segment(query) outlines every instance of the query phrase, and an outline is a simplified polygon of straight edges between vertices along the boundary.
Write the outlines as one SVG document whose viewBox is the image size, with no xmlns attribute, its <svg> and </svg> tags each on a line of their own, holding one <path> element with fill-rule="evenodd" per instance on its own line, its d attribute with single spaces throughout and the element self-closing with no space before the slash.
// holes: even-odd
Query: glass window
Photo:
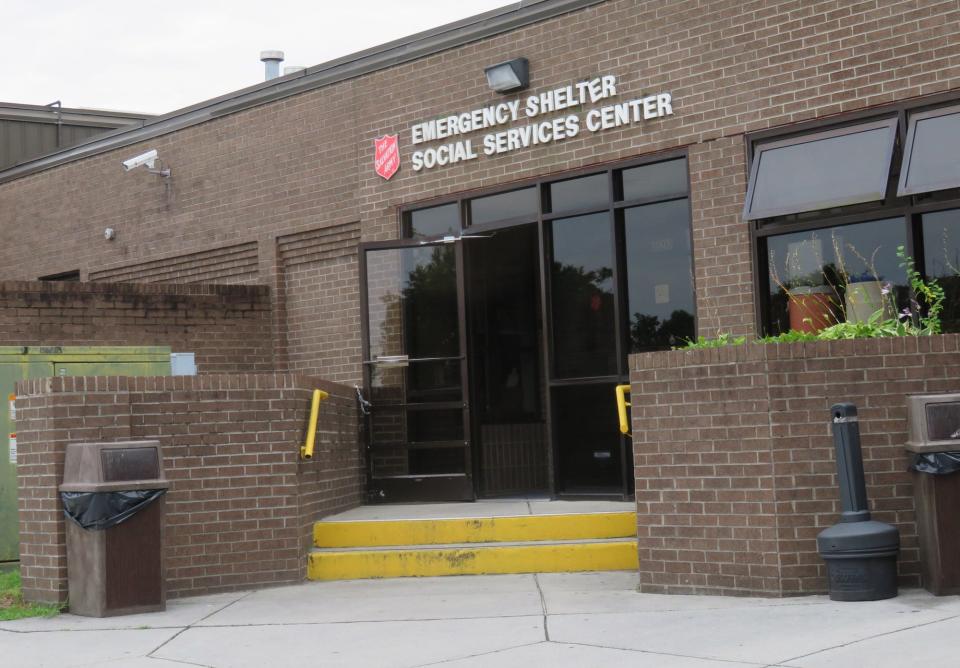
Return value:
<svg viewBox="0 0 960 668">
<path fill-rule="evenodd" d="M 864 321 L 882 307 L 890 318 L 909 299 L 905 272 L 897 255 L 897 247 L 906 245 L 906 227 L 902 217 L 767 237 L 767 250 L 769 290 L 767 298 L 770 317 L 770 333 L 775 334 L 789 330 L 816 331 L 844 319 L 848 321 Z"/>
<path fill-rule="evenodd" d="M 896 118 L 759 145 L 753 163 L 744 214 L 748 220 L 822 209 L 884 199 L 896 134 Z"/>
<path fill-rule="evenodd" d="M 621 200 L 626 201 L 683 195 L 687 193 L 687 162 L 685 157 L 677 160 L 673 160 L 626 169 L 621 172 Z"/>
<path fill-rule="evenodd" d="M 553 387 L 552 391 L 562 491 L 569 493 L 605 492 L 621 486 L 622 470 L 621 438 L 618 429 L 614 406 L 615 385 L 602 383 L 598 384 Z"/>
<path fill-rule="evenodd" d="M 552 258 L 551 283 L 554 359 L 556 377 L 582 377 L 612 374 L 617 372 L 615 339 L 616 333 L 613 276 L 613 248 L 609 215 L 605 212 L 556 220 L 552 224 Z"/>
<path fill-rule="evenodd" d="M 922 231 L 923 235 L 925 274 L 927 278 L 935 278 L 944 289 L 946 297 L 941 318 L 944 332 L 960 332 L 960 209 L 924 214 L 922 218 Z"/>
<path fill-rule="evenodd" d="M 630 351 L 635 352 L 667 348 L 695 338 L 694 323 L 695 309 L 691 263 L 692 257 L 688 199 L 671 201 L 629 208 L 624 211 Z"/>
<path fill-rule="evenodd" d="M 449 234 L 455 234 L 460 231 L 459 212 L 459 207 L 457 203 L 443 205 L 409 212 L 405 236 L 412 238 L 426 238 Z"/>
<path fill-rule="evenodd" d="M 919 114 L 912 117 L 906 141 L 898 191 L 898 195 L 916 194 L 960 186 L 960 161 L 957 157 L 960 153 L 960 108 L 952 107 Z"/>
<path fill-rule="evenodd" d="M 367 251 L 367 302 L 371 359 L 406 353 L 412 358 L 447 357 L 459 355 L 459 324 L 455 253 L 453 244 L 436 245 Z"/>
<path fill-rule="evenodd" d="M 428 448 L 424 449 L 414 449 L 409 452 L 409 475 L 438 475 L 463 474 L 466 469 L 466 463 L 464 451 L 458 448 Z"/>
<path fill-rule="evenodd" d="M 610 196 L 607 173 L 593 175 L 549 184 L 547 190 L 549 197 L 549 204 L 548 211 L 554 213 L 579 210 L 595 207 L 599 208 L 608 206 Z"/>
<path fill-rule="evenodd" d="M 522 217 L 536 216 L 538 212 L 537 188 L 531 187 L 519 190 L 478 198 L 470 201 L 470 224 L 475 225 Z"/>
</svg>

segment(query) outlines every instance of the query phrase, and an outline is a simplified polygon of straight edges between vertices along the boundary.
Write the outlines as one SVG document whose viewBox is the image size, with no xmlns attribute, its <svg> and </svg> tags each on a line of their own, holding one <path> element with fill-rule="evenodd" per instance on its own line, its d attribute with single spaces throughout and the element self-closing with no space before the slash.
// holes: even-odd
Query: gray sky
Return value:
<svg viewBox="0 0 960 668">
<path fill-rule="evenodd" d="M 275 49 L 285 51 L 285 65 L 312 65 L 511 3 L 507 0 L 175 0 L 1 0 L 0 5 L 0 101 L 43 105 L 60 98 L 65 106 L 163 113 L 263 81 L 263 65 L 259 60 L 260 50 Z"/>
</svg>

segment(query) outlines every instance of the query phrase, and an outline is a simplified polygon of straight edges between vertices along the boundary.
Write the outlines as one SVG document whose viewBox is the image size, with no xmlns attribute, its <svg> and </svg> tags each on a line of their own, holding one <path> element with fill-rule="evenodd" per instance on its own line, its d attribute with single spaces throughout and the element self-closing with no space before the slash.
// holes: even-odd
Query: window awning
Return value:
<svg viewBox="0 0 960 668">
<path fill-rule="evenodd" d="M 745 219 L 752 220 L 880 200 L 885 196 L 897 130 L 897 118 L 892 118 L 760 144 L 756 148 L 749 181 L 744 214 Z"/>
<path fill-rule="evenodd" d="M 897 196 L 911 195 L 950 188 L 960 187 L 960 106 L 953 106 L 911 115 L 904 150 L 904 155 Z"/>
</svg>

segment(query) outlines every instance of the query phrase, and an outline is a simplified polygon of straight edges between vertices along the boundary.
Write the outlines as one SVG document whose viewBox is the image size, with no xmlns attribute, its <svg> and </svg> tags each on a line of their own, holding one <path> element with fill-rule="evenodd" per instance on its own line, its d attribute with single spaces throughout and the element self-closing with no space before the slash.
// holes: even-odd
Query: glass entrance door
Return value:
<svg viewBox="0 0 960 668">
<path fill-rule="evenodd" d="M 471 465 L 465 330 L 462 243 L 449 239 L 430 243 L 413 241 L 361 245 L 361 270 L 363 279 L 364 371 L 368 400 L 372 403 L 368 425 L 368 459 L 371 499 L 386 502 L 409 501 L 472 500 L 474 496 Z"/>
</svg>

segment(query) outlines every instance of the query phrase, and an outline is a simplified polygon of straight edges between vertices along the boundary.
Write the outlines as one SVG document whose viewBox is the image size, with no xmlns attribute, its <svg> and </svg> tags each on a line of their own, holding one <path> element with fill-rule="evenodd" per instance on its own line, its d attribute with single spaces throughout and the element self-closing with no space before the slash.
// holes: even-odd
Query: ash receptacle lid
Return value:
<svg viewBox="0 0 960 668">
<path fill-rule="evenodd" d="M 822 531 L 817 538 L 818 549 L 821 555 L 831 555 L 894 552 L 899 551 L 899 533 L 896 527 L 886 523 L 875 521 L 863 522 L 841 522 Z"/>
</svg>

